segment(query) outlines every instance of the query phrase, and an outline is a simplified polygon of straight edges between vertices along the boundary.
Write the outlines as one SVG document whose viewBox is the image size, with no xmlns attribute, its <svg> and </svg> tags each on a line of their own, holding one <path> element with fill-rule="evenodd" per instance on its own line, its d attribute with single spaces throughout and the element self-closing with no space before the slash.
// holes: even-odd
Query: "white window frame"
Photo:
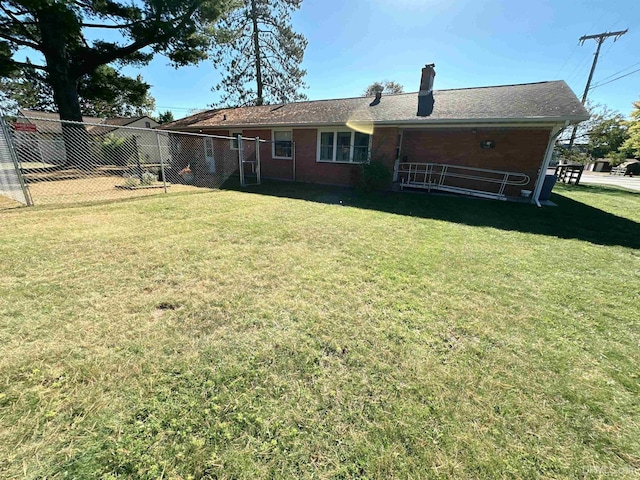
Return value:
<svg viewBox="0 0 640 480">
<path fill-rule="evenodd" d="M 287 128 L 283 128 L 279 129 L 272 129 L 272 159 L 280 159 L 291 160 L 293 157 L 293 129 Z M 275 133 L 278 132 L 291 132 L 291 156 L 288 157 L 278 156 L 275 155 L 275 148 L 276 144 Z"/>
<path fill-rule="evenodd" d="M 240 130 L 233 130 L 229 132 L 229 136 L 232 137 L 236 137 L 235 139 L 230 139 L 230 149 L 233 150 L 239 150 L 239 143 L 237 139 L 237 136 L 241 136 L 242 138 L 242 131 Z M 235 142 L 235 148 L 234 145 L 234 140 Z"/>
<path fill-rule="evenodd" d="M 356 131 L 347 127 L 334 127 L 332 128 L 321 128 L 317 130 L 317 141 L 316 162 L 319 163 L 342 164 L 364 164 L 370 162 L 373 134 L 365 134 L 369 136 L 369 141 L 367 151 L 367 159 L 362 162 L 354 162 L 355 136 Z M 336 161 L 337 151 L 337 144 L 338 132 L 351 132 L 349 160 L 345 161 Z M 333 133 L 333 160 L 320 160 L 321 148 L 321 133 Z"/>
</svg>

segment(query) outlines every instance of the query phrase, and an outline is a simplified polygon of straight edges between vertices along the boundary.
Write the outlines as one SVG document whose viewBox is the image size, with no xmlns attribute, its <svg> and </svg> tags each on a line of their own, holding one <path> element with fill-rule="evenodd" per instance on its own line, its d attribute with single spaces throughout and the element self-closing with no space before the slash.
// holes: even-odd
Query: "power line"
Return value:
<svg viewBox="0 0 640 480">
<path fill-rule="evenodd" d="M 569 55 L 556 74 L 556 78 L 559 78 L 560 73 L 562 72 L 564 68 L 575 52 L 579 44 L 580 43 L 576 43 L 573 49 Z"/>
<path fill-rule="evenodd" d="M 614 42 L 623 35 L 627 33 L 628 29 L 623 30 L 625 31 L 607 32 L 591 35 L 586 35 L 580 38 L 580 44 L 583 45 L 586 40 L 594 39 L 597 43 L 597 47 L 592 65 L 582 98 L 582 104 L 585 104 L 589 90 L 600 52 L 601 47 L 605 40 L 610 37 L 614 37 Z M 571 149 L 575 140 L 577 129 L 577 123 L 573 129 L 569 145 L 570 150 Z"/>
<path fill-rule="evenodd" d="M 181 110 L 188 110 L 186 111 L 195 110 L 206 110 L 209 108 L 197 107 L 180 107 L 164 106 L 156 105 L 156 109 L 160 108 L 162 109 Z"/>
<path fill-rule="evenodd" d="M 640 72 L 640 68 L 624 75 L 622 75 L 611 80 L 601 83 L 597 84 L 590 88 L 590 90 L 594 89 L 599 87 L 613 82 L 620 79 L 631 75 L 635 73 Z"/>
<path fill-rule="evenodd" d="M 617 75 L 624 72 L 629 69 L 634 67 L 638 65 L 640 65 L 640 62 L 638 62 L 625 68 L 608 76 L 603 78 L 599 81 L 596 83 L 599 84 L 604 81 L 608 80 L 608 79 Z"/>
<path fill-rule="evenodd" d="M 588 64 L 589 55 L 585 55 L 574 68 L 572 72 L 566 77 L 567 81 L 567 83 L 572 83 L 573 79 L 578 78 L 580 73 L 581 74 L 583 70 Z"/>
</svg>

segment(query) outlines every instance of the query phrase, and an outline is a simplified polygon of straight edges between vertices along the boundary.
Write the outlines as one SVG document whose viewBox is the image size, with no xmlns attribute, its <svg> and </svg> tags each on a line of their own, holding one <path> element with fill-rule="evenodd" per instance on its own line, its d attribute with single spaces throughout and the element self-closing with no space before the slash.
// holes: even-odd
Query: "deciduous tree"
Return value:
<svg viewBox="0 0 640 480">
<path fill-rule="evenodd" d="M 162 124 L 172 122 L 174 121 L 174 117 L 172 112 L 168 110 L 164 112 L 162 112 L 159 114 L 157 119 L 158 123 Z"/>
<path fill-rule="evenodd" d="M 631 119 L 627 124 L 628 126 L 628 137 L 622 146 L 621 151 L 635 158 L 640 158 L 640 100 L 633 102 L 634 110 L 630 113 Z"/>
<path fill-rule="evenodd" d="M 368 86 L 362 96 L 373 96 L 378 93 L 387 94 L 395 94 L 404 93 L 404 87 L 400 84 L 394 81 L 385 81 L 379 82 L 375 82 Z"/>
<path fill-rule="evenodd" d="M 594 158 L 605 158 L 609 155 L 618 151 L 628 137 L 628 127 L 622 114 L 606 110 L 599 112 L 594 112 L 590 121 L 591 126 L 587 132 L 588 140 L 588 153 Z"/>
</svg>

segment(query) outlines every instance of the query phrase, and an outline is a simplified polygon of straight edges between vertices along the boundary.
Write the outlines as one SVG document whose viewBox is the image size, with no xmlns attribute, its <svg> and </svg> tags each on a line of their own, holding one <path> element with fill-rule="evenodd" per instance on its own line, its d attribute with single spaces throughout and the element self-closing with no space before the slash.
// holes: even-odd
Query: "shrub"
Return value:
<svg viewBox="0 0 640 480">
<path fill-rule="evenodd" d="M 139 178 L 134 176 L 130 176 L 126 177 L 124 182 L 124 186 L 129 187 L 134 187 L 139 186 L 141 182 Z"/>
<path fill-rule="evenodd" d="M 133 154 L 133 147 L 132 140 L 126 138 L 118 137 L 112 134 L 107 134 L 100 144 L 102 151 L 104 163 L 115 165 L 127 165 Z"/>
<path fill-rule="evenodd" d="M 392 178 L 392 174 L 388 167 L 379 161 L 371 161 L 370 163 L 361 165 L 358 181 L 356 185 L 358 189 L 365 192 L 369 192 L 386 189 L 389 185 Z"/>
<path fill-rule="evenodd" d="M 149 171 L 145 171 L 142 175 L 141 178 L 141 182 L 139 182 L 143 185 L 152 185 L 156 180 L 157 176 Z"/>
</svg>

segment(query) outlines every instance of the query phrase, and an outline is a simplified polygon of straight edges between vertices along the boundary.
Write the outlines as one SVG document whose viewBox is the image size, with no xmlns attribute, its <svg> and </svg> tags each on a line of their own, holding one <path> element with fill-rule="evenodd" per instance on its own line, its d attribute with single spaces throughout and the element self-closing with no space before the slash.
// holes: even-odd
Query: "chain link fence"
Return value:
<svg viewBox="0 0 640 480">
<path fill-rule="evenodd" d="M 31 203 L 26 187 L 23 182 L 17 159 L 11 145 L 11 138 L 8 126 L 0 116 L 0 207 L 7 206 L 12 206 L 13 202 L 24 205 L 30 205 Z M 9 201 L 3 201 L 3 199 L 9 199 Z"/>
<path fill-rule="evenodd" d="M 39 118 L 18 117 L 6 122 L 8 142 L 15 155 L 27 191 L 35 205 L 109 200 L 162 193 L 219 188 L 234 175 L 242 173 L 241 184 L 251 183 L 252 174 L 259 181 L 259 151 L 256 147 L 257 139 L 226 137 L 113 125 L 107 120 L 103 124 L 62 121 Z"/>
</svg>

